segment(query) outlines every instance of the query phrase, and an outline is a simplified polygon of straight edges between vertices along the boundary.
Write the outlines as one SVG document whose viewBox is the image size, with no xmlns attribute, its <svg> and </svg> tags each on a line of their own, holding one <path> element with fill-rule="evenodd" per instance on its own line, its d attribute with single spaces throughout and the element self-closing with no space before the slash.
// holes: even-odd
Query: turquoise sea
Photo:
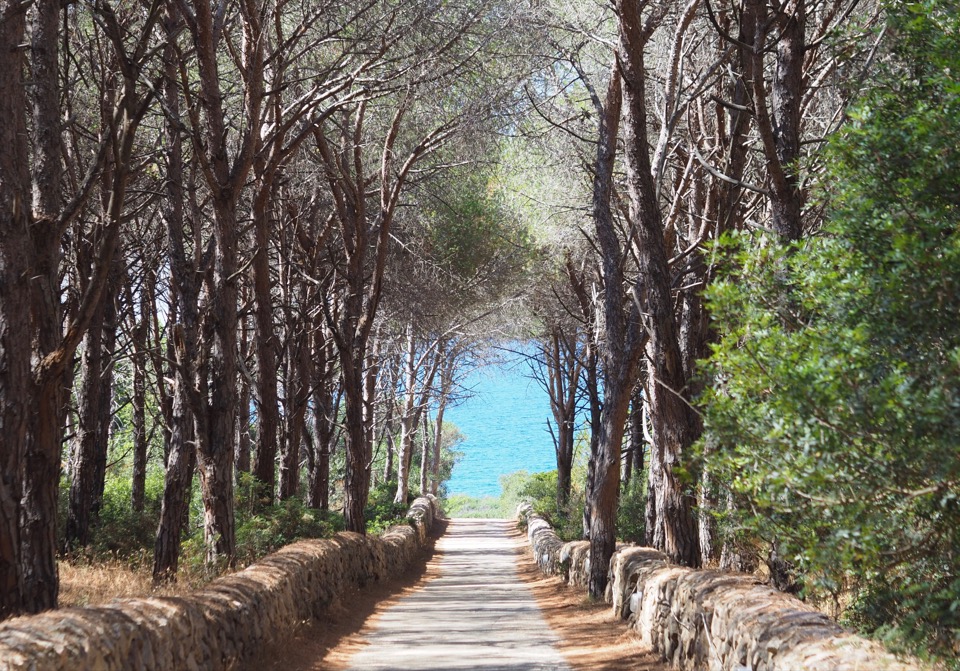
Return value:
<svg viewBox="0 0 960 671">
<path fill-rule="evenodd" d="M 521 470 L 531 473 L 556 469 L 554 447 L 546 424 L 551 415 L 547 394 L 530 375 L 530 368 L 521 354 L 505 354 L 502 362 L 477 369 L 465 381 L 464 386 L 474 394 L 445 411 L 444 419 L 456 425 L 466 439 L 457 449 L 465 454 L 454 470 L 447 486 L 449 494 L 465 494 L 471 496 L 500 496 L 499 476 Z"/>
</svg>

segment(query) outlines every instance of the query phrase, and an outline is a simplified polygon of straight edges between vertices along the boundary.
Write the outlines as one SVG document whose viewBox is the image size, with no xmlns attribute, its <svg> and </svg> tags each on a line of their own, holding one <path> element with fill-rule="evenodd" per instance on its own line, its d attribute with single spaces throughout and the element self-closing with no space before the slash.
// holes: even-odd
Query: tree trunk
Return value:
<svg viewBox="0 0 960 671">
<path fill-rule="evenodd" d="M 30 285 L 29 185 L 25 87 L 23 74 L 25 50 L 8 48 L 0 49 L 0 119 L 4 120 L 0 127 L 0 229 L 0 433 L 4 437 L 0 442 L 0 621 L 23 611 L 20 514 L 24 452 L 27 436 L 27 417 L 33 410 L 29 398 L 31 383 L 31 331 L 23 326 L 24 315 L 30 314 Z M 0 45 L 22 45 L 25 38 L 25 7 L 16 8 L 14 0 L 0 1 Z"/>
<path fill-rule="evenodd" d="M 185 228 L 186 220 L 184 215 L 186 196 L 181 130 L 177 121 L 180 111 L 176 51 L 172 45 L 172 34 L 180 28 L 174 9 L 169 9 L 164 21 L 164 29 L 171 41 L 164 49 L 165 78 L 164 87 L 164 104 L 168 112 L 165 125 L 166 153 L 166 189 L 163 214 L 167 233 L 167 254 L 170 260 L 172 292 L 177 302 L 174 311 L 181 322 L 173 324 L 169 340 L 172 348 L 173 370 L 169 436 L 165 461 L 165 480 L 154 550 L 153 580 L 157 583 L 176 579 L 182 531 L 187 520 L 188 494 L 196 464 L 197 407 L 189 399 L 189 389 L 201 382 L 197 377 L 195 362 L 198 355 L 199 328 L 197 259 L 187 257 L 185 237 L 192 237 L 194 232 Z"/>
<path fill-rule="evenodd" d="M 421 454 L 418 495 L 422 496 L 428 493 L 428 473 L 431 460 L 429 421 L 424 421 L 423 430 L 421 433 Z"/>
<path fill-rule="evenodd" d="M 613 170 L 621 106 L 621 88 L 617 68 L 612 68 L 610 82 L 600 123 L 593 194 L 593 211 L 596 234 L 602 257 L 603 281 L 603 306 L 605 337 L 603 356 L 604 398 L 592 479 L 589 484 L 590 573 L 588 587 L 592 598 L 603 598 L 607 584 L 609 563 L 616 545 L 616 520 L 620 481 L 619 473 L 624 425 L 641 352 L 636 317 L 631 306 L 629 315 L 624 312 L 624 281 L 621 246 L 614 227 L 610 204 L 613 185 Z"/>
<path fill-rule="evenodd" d="M 236 475 L 239 480 L 240 473 L 251 473 L 251 441 L 250 384 L 244 375 L 239 381 L 238 394 L 237 436 L 236 449 L 234 460 Z M 241 355 L 245 357 L 248 350 L 248 332 L 246 326 L 246 318 L 244 320 L 239 333 L 240 340 L 239 344 Z"/>
<path fill-rule="evenodd" d="M 104 489 L 111 414 L 113 357 L 116 332 L 115 286 L 109 289 L 104 300 L 98 305 L 86 335 L 81 360 L 81 388 L 78 396 L 79 418 L 70 471 L 71 481 L 65 531 L 64 546 L 67 551 L 88 545 L 91 541 L 90 531 L 99 511 Z"/>
<path fill-rule="evenodd" d="M 255 252 L 253 261 L 257 351 L 258 365 L 258 391 L 259 395 L 257 444 L 252 472 L 263 488 L 263 495 L 273 498 L 276 485 L 276 463 L 278 451 L 277 436 L 280 422 L 279 415 L 277 349 L 273 313 L 269 257 L 270 233 L 268 206 L 270 187 L 261 185 L 254 202 L 253 211 L 255 239 Z"/>
<path fill-rule="evenodd" d="M 32 111 L 33 222 L 31 229 L 33 244 L 28 257 L 34 261 L 30 271 L 32 295 L 29 306 L 35 349 L 34 363 L 37 368 L 46 356 L 57 351 L 61 343 L 60 270 L 60 238 L 54 226 L 62 206 L 61 195 L 62 151 L 58 70 L 60 3 L 53 0 L 42 0 L 31 7 L 30 56 L 30 88 Z M 29 396 L 29 413 L 20 520 L 23 606 L 29 613 L 57 607 L 58 581 L 56 563 L 56 507 L 59 479 L 64 397 L 60 370 L 41 375 L 34 370 L 36 381 Z"/>
<path fill-rule="evenodd" d="M 146 475 L 148 458 L 148 445 L 146 427 L 146 385 L 147 341 L 151 314 L 153 307 L 146 290 L 142 290 L 140 296 L 140 309 L 139 322 L 134 324 L 132 330 L 134 342 L 133 362 L 133 395 L 132 399 L 133 409 L 133 466 L 131 490 L 131 506 L 134 511 L 140 513 L 144 511 Z M 152 276 L 144 281 L 149 281 L 153 278 Z"/>
<path fill-rule="evenodd" d="M 413 321 L 409 321 L 406 330 L 404 401 L 404 406 L 400 417 L 401 427 L 401 435 L 399 449 L 397 457 L 397 487 L 393 503 L 406 503 L 407 497 L 409 476 L 413 447 L 414 435 L 416 431 L 415 418 L 416 390 L 416 352 Z"/>
<path fill-rule="evenodd" d="M 334 429 L 337 418 L 338 406 L 335 402 L 333 378 L 335 370 L 335 363 L 332 342 L 324 338 L 322 331 L 318 330 L 315 336 L 314 359 L 314 442 L 308 476 L 308 485 L 307 506 L 324 510 L 329 510 L 329 489 L 330 459 L 335 433 Z"/>
<path fill-rule="evenodd" d="M 285 412 L 287 419 L 286 443 L 283 451 L 280 472 L 280 486 L 279 499 L 286 500 L 296 495 L 299 484 L 300 449 L 305 433 L 306 412 L 310 393 L 311 362 L 309 354 L 309 344 L 304 338 L 292 347 L 290 367 L 292 368 L 290 388 L 286 392 L 288 406 Z"/>
<path fill-rule="evenodd" d="M 346 428 L 345 433 L 347 463 L 346 467 L 344 491 L 344 511 L 346 530 L 365 534 L 364 510 L 366 506 L 369 490 L 370 447 L 364 421 L 364 378 L 362 365 L 355 361 L 341 359 L 343 370 L 343 386 Z"/>
<path fill-rule="evenodd" d="M 165 473 L 165 483 L 161 505 L 160 518 L 154 548 L 153 579 L 155 583 L 174 581 L 178 570 L 181 537 L 188 517 L 189 491 L 196 463 L 192 414 L 184 391 L 177 380 L 173 392 L 171 438 Z"/>
<path fill-rule="evenodd" d="M 699 435 L 697 418 L 684 395 L 688 393 L 680 350 L 671 286 L 671 276 L 647 142 L 644 49 L 646 38 L 643 33 L 638 6 L 624 1 L 620 6 L 621 71 L 624 81 L 623 92 L 627 180 L 638 274 L 637 285 L 644 288 L 641 303 L 647 331 L 646 358 L 649 363 L 646 389 L 654 435 L 651 463 L 658 462 L 662 470 L 657 500 L 657 513 L 662 516 L 665 531 L 663 550 L 674 560 L 690 566 L 698 566 L 700 562 L 699 546 L 690 497 L 683 490 L 674 470 L 682 465 L 682 457 Z"/>
</svg>

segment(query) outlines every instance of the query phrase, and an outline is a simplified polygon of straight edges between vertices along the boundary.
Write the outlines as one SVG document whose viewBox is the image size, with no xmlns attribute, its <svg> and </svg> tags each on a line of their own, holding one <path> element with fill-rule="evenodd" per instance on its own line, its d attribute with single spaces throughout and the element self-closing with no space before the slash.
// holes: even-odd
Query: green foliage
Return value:
<svg viewBox="0 0 960 671">
<path fill-rule="evenodd" d="M 646 493 L 645 480 L 638 475 L 634 476 L 626 486 L 622 486 L 617 516 L 617 535 L 619 540 L 630 543 L 643 544 L 645 539 L 645 525 Z"/>
<path fill-rule="evenodd" d="M 378 483 L 371 491 L 365 511 L 366 529 L 368 533 L 380 533 L 391 526 L 404 523 L 409 506 L 413 499 L 413 494 L 408 494 L 407 500 L 401 503 L 394 503 L 394 498 L 397 488 L 397 480 L 392 480 L 387 482 Z"/>
<path fill-rule="evenodd" d="M 470 169 L 454 169 L 431 194 L 430 207 L 424 212 L 430 249 L 439 264 L 455 275 L 466 280 L 495 271 L 503 277 L 522 269 L 532 251 L 527 231 L 514 220 L 502 203 L 495 184 L 486 171 L 471 165 Z"/>
<path fill-rule="evenodd" d="M 140 513 L 133 510 L 131 504 L 131 479 L 129 473 L 115 474 L 108 472 L 103 497 L 97 518 L 91 531 L 91 546 L 84 551 L 94 559 L 120 558 L 138 564 L 144 561 L 153 547 L 164 482 L 162 469 L 150 468 L 147 473 L 144 510 Z M 65 477 L 61 485 L 63 506 L 62 519 L 66 518 L 66 500 L 69 484 Z"/>
<path fill-rule="evenodd" d="M 341 516 L 306 507 L 300 499 L 294 498 L 272 505 L 258 508 L 255 514 L 238 515 L 236 528 L 237 550 L 237 560 L 242 564 L 247 564 L 288 544 L 302 539 L 327 538 L 345 527 Z"/>
<path fill-rule="evenodd" d="M 463 494 L 453 494 L 442 499 L 442 509 L 447 517 L 466 518 L 499 519 L 511 518 L 512 514 L 508 513 L 501 497 L 486 496 L 482 497 L 473 497 Z"/>
<path fill-rule="evenodd" d="M 535 512 L 549 521 L 558 535 L 565 541 L 576 540 L 582 538 L 583 499 L 576 491 L 572 492 L 569 503 L 564 508 L 558 508 L 557 499 L 557 483 L 558 475 L 557 470 L 535 473 L 529 477 L 520 489 L 520 498 L 530 502 Z"/>
<path fill-rule="evenodd" d="M 852 114 L 850 125 L 830 146 L 830 221 L 821 235 L 787 249 L 756 234 L 730 236 L 720 251 L 733 271 L 709 290 L 710 306 L 722 336 L 708 366 L 717 386 L 705 396 L 707 428 L 723 446 L 716 460 L 743 506 L 731 524 L 748 528 L 768 540 L 777 539 L 812 588 L 836 594 L 851 589 L 856 599 L 848 617 L 867 630 L 945 655 L 960 648 L 960 362 L 960 79 L 960 2 L 932 0 L 891 6 L 890 27 L 895 39 L 894 58 Z"/>
</svg>

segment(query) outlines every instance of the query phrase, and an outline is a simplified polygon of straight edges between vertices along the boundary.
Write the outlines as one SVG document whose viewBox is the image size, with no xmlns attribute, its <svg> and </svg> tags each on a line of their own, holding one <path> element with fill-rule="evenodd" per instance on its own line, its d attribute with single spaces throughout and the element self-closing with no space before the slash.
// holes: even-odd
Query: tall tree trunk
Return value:
<svg viewBox="0 0 960 671">
<path fill-rule="evenodd" d="M 243 375 L 239 381 L 238 394 L 237 436 L 234 466 L 238 480 L 241 473 L 251 473 L 251 435 L 250 431 L 251 421 L 250 404 L 251 400 L 250 383 Z M 246 320 L 244 319 L 240 329 L 239 338 L 240 355 L 245 357 L 248 350 L 248 331 L 246 327 Z"/>
<path fill-rule="evenodd" d="M 414 336 L 414 326 L 412 320 L 407 323 L 406 332 L 404 374 L 404 406 L 400 417 L 401 427 L 401 435 L 399 449 L 397 457 L 397 487 L 394 499 L 395 503 L 405 503 L 407 499 L 408 485 L 414 438 L 416 430 L 415 420 L 416 388 L 416 342 Z"/>
<path fill-rule="evenodd" d="M 364 511 L 369 493 L 370 445 L 365 427 L 364 406 L 364 372 L 362 363 L 367 357 L 363 356 L 360 362 L 348 359 L 341 358 L 343 390 L 345 411 L 346 470 L 344 488 L 344 513 L 347 530 L 365 534 Z"/>
<path fill-rule="evenodd" d="M 175 580 L 179 561 L 181 535 L 187 518 L 188 494 L 196 464 L 196 409 L 189 399 L 189 389 L 199 382 L 194 364 L 199 354 L 198 265 L 196 257 L 188 258 L 185 243 L 186 234 L 193 236 L 193 231 L 186 229 L 185 211 L 186 195 L 181 131 L 179 126 L 180 100 L 177 79 L 177 60 L 171 37 L 180 27 L 173 8 L 169 6 L 163 27 L 171 41 L 164 49 L 165 74 L 164 105 L 168 112 L 165 129 L 166 141 L 166 189 L 163 214 L 166 226 L 173 294 L 177 302 L 174 311 L 181 322 L 173 324 L 170 340 L 174 360 L 169 433 L 165 463 L 165 480 L 154 550 L 153 578 L 156 583 Z"/>
<path fill-rule="evenodd" d="M 444 346 L 440 372 L 440 385 L 437 412 L 434 422 L 434 431 L 432 453 L 430 459 L 430 493 L 437 496 L 441 483 L 440 471 L 443 440 L 443 419 L 448 401 L 452 391 L 458 354 L 458 349 Z"/>
<path fill-rule="evenodd" d="M 624 281 L 621 246 L 614 227 L 610 203 L 613 186 L 613 169 L 621 105 L 621 88 L 617 68 L 613 68 L 600 122 L 593 196 L 593 212 L 596 234 L 602 257 L 605 342 L 603 351 L 604 397 L 592 480 L 589 484 L 590 573 L 588 587 L 591 597 L 601 598 L 605 592 L 608 576 L 608 567 L 616 544 L 616 518 L 619 496 L 619 473 L 624 426 L 640 354 L 639 334 L 633 307 L 627 315 L 624 311 Z"/>
<path fill-rule="evenodd" d="M 71 477 L 64 543 L 65 549 L 70 550 L 89 545 L 91 541 L 90 531 L 99 511 L 104 489 L 111 414 L 113 361 L 117 328 L 115 298 L 117 287 L 113 286 L 108 289 L 105 299 L 98 305 L 86 335 L 81 360 L 81 388 L 78 396 L 79 418 L 70 473 Z M 118 273 L 112 272 L 115 281 Z"/>
<path fill-rule="evenodd" d="M 53 0 L 42 0 L 31 7 L 30 62 L 30 88 L 32 111 L 33 222 L 31 229 L 33 244 L 28 257 L 35 261 L 30 271 L 32 296 L 29 304 L 35 351 L 34 365 L 37 369 L 44 359 L 58 350 L 61 342 L 60 276 L 60 239 L 55 225 L 62 206 L 61 186 L 62 154 L 58 68 L 60 3 Z M 35 381 L 30 398 L 30 410 L 25 457 L 20 526 L 22 549 L 22 592 L 25 610 L 35 612 L 57 607 L 58 579 L 56 564 L 56 505 L 60 466 L 64 392 L 58 370 L 42 375 L 34 371 Z"/>
<path fill-rule="evenodd" d="M 4 437 L 0 442 L 0 621 L 23 611 L 20 511 L 28 415 L 32 412 L 29 394 L 31 387 L 31 331 L 22 327 L 24 316 L 30 314 L 30 274 L 29 261 L 31 256 L 28 136 L 25 113 L 27 104 L 24 77 L 24 50 L 8 48 L 0 49 L 0 119 L 4 120 L 0 127 L 0 229 L 0 433 Z M 0 44 L 17 45 L 25 43 L 26 7 L 11 0 L 3 0 L 0 5 Z"/>
<path fill-rule="evenodd" d="M 273 313 L 269 256 L 270 243 L 269 198 L 271 188 L 267 185 L 261 185 L 254 200 L 253 209 L 255 240 L 255 252 L 253 262 L 257 352 L 258 364 L 258 389 L 259 397 L 257 442 L 253 468 L 254 475 L 264 490 L 264 494 L 273 497 L 276 484 L 276 463 L 278 451 L 277 437 L 280 423 L 279 412 L 277 350 Z"/>
<path fill-rule="evenodd" d="M 192 479 L 196 466 L 196 456 L 192 415 L 186 392 L 181 387 L 178 379 L 173 390 L 171 441 L 165 472 L 165 483 L 161 504 L 160 518 L 154 548 L 153 579 L 155 583 L 174 581 L 177 573 L 180 553 L 180 541 L 188 518 L 189 492 Z"/>
<path fill-rule="evenodd" d="M 146 390 L 147 340 L 153 304 L 149 299 L 150 293 L 143 287 L 140 292 L 139 321 L 134 324 L 132 329 L 133 339 L 133 394 L 132 398 L 133 412 L 133 467 L 131 489 L 131 507 L 136 512 L 143 512 L 145 503 L 145 491 L 148 456 L 148 445 L 146 427 Z M 144 283 L 155 281 L 155 277 L 151 271 L 145 279 Z"/>
<path fill-rule="evenodd" d="M 235 533 L 233 479 L 233 463 L 238 382 L 237 339 L 238 316 L 237 299 L 237 221 L 235 201 L 222 197 L 214 201 L 215 220 L 214 237 L 216 241 L 211 294 L 214 298 L 209 306 L 214 323 L 208 370 L 210 396 L 209 407 L 198 437 L 198 462 L 202 498 L 204 505 L 204 534 L 207 550 L 207 562 L 212 565 L 222 560 L 232 563 L 235 553 Z"/>
<path fill-rule="evenodd" d="M 288 406 L 285 413 L 287 419 L 286 444 L 283 450 L 280 473 L 280 486 L 279 499 L 286 500 L 296 495 L 299 484 L 300 449 L 305 433 L 306 413 L 310 392 L 311 364 L 308 340 L 304 337 L 293 345 L 291 355 L 292 360 L 289 365 L 292 369 L 290 376 L 292 380 L 286 394 Z"/>
<path fill-rule="evenodd" d="M 769 17 L 766 0 L 746 0 L 742 14 L 743 42 L 753 48 L 743 48 L 744 78 L 751 86 L 755 122 L 761 139 L 771 186 L 770 201 L 773 228 L 785 242 L 798 240 L 802 233 L 802 215 L 803 199 L 799 184 L 800 135 L 804 60 L 805 54 L 806 0 L 796 0 L 785 5 L 772 22 Z M 776 47 L 777 54 L 769 106 L 765 89 L 764 58 L 767 34 L 772 24 L 780 29 Z"/>
<path fill-rule="evenodd" d="M 334 440 L 338 409 L 338 405 L 335 401 L 334 384 L 335 365 L 333 343 L 325 337 L 319 326 L 315 332 L 314 359 L 314 406 L 313 410 L 314 424 L 314 444 L 311 451 L 312 457 L 309 462 L 307 505 L 325 511 L 329 509 L 329 492 L 330 458 Z"/>
<path fill-rule="evenodd" d="M 238 328 L 238 204 L 260 144 L 260 127 L 264 87 L 264 45 L 260 10 L 251 2 L 239 3 L 239 14 L 244 36 L 241 55 L 243 71 L 243 131 L 234 139 L 228 129 L 224 95 L 221 89 L 219 41 L 223 38 L 214 18 L 214 8 L 209 0 L 199 0 L 193 4 L 194 12 L 182 16 L 193 33 L 199 88 L 198 100 L 203 110 L 203 123 L 194 115 L 193 144 L 205 167 L 203 173 L 210 191 L 213 217 L 213 247 L 212 272 L 207 275 L 207 310 L 210 317 L 210 329 L 205 334 L 203 365 L 197 372 L 197 384 L 190 391 L 197 427 L 197 447 L 201 489 L 204 506 L 204 530 L 208 563 L 215 564 L 222 559 L 232 564 L 235 552 L 233 463 L 238 394 L 237 332 Z"/>
<path fill-rule="evenodd" d="M 654 435 L 651 463 L 658 462 L 662 470 L 657 500 L 657 513 L 663 517 L 664 545 L 660 548 L 676 561 L 692 566 L 700 564 L 699 545 L 691 498 L 683 489 L 675 470 L 682 467 L 683 456 L 699 435 L 699 422 L 686 397 L 687 389 L 671 290 L 671 275 L 647 141 L 644 50 L 646 39 L 637 5 L 623 1 L 619 4 L 620 18 L 621 72 L 624 80 L 623 93 L 625 136 L 624 140 L 631 221 L 637 258 L 637 286 L 643 287 L 643 295 L 637 298 L 641 303 L 647 331 L 646 358 L 649 363 L 646 389 Z"/>
<path fill-rule="evenodd" d="M 431 462 L 431 457 L 429 424 L 429 420 L 425 420 L 423 426 L 421 433 L 421 454 L 418 495 L 422 496 L 428 493 L 428 478 L 429 466 Z"/>
</svg>

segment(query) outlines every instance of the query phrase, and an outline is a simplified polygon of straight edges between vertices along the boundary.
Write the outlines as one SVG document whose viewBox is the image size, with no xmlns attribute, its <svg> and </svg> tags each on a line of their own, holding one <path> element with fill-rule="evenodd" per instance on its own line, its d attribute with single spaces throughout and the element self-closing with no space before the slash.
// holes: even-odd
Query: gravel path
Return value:
<svg viewBox="0 0 960 671">
<path fill-rule="evenodd" d="M 545 671 L 571 671 L 554 644 L 558 640 L 546 623 L 528 587 L 517 575 L 515 542 L 507 535 L 514 522 L 499 520 L 453 519 L 437 547 L 442 554 L 439 577 L 432 579 L 422 588 L 406 596 L 379 616 L 372 631 L 364 638 L 367 645 L 350 658 L 350 668 L 356 671 L 386 670 Z"/>
</svg>

